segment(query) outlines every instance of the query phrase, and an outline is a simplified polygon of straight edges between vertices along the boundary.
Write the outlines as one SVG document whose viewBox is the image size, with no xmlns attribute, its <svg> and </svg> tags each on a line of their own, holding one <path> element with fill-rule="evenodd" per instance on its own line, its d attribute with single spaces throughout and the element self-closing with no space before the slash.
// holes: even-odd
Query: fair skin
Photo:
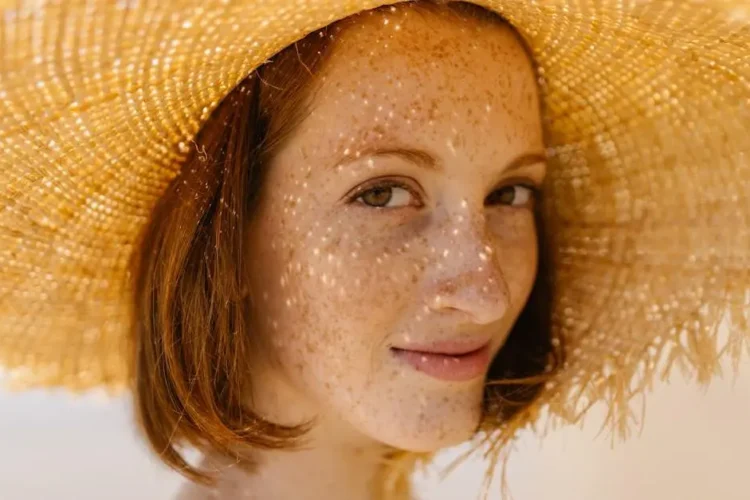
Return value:
<svg viewBox="0 0 750 500">
<path fill-rule="evenodd" d="M 391 12 L 355 17 L 336 38 L 336 46 L 320 74 L 320 87 L 311 100 L 311 114 L 297 127 L 271 162 L 257 213 L 248 231 L 254 332 L 258 333 L 257 359 L 253 359 L 251 406 L 258 414 L 274 422 L 293 425 L 314 421 L 301 451 L 254 451 L 257 466 L 251 475 L 235 467 L 224 469 L 213 498 L 370 499 L 370 484 L 386 446 L 413 451 L 434 451 L 470 439 L 481 419 L 483 387 L 489 361 L 498 352 L 531 293 L 537 266 L 537 242 L 533 214 L 534 194 L 525 185 L 540 186 L 544 178 L 543 143 L 536 83 L 530 60 L 510 28 L 472 20 L 461 21 L 417 12 L 402 6 Z M 207 498 L 194 486 L 186 498 Z M 393 153 L 394 147 L 411 153 Z"/>
</svg>

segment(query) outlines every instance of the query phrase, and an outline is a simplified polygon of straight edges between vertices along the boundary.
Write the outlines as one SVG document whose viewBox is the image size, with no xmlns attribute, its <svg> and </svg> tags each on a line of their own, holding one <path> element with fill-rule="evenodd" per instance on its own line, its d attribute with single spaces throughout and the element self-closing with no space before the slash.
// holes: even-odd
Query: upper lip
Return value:
<svg viewBox="0 0 750 500">
<path fill-rule="evenodd" d="M 464 339 L 462 340 L 451 340 L 428 342 L 411 342 L 396 346 L 392 346 L 393 349 L 412 351 L 433 354 L 439 354 L 459 356 L 471 353 L 480 350 L 489 344 L 490 339 Z"/>
</svg>

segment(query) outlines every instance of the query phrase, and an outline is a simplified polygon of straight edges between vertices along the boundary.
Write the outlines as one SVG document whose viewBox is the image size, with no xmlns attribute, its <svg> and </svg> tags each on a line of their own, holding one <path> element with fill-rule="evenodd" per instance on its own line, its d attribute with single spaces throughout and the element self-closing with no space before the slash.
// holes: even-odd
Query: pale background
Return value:
<svg viewBox="0 0 750 500">
<path fill-rule="evenodd" d="M 648 399 L 646 424 L 641 438 L 618 445 L 612 450 L 607 436 L 596 437 L 598 411 L 593 414 L 585 433 L 571 428 L 554 432 L 542 445 L 531 434 L 522 438 L 508 470 L 514 500 L 750 500 L 750 360 L 744 360 L 738 380 L 718 380 L 705 393 L 677 378 L 668 386 L 658 386 Z M 40 392 L 17 394 L 0 392 L 0 500 L 110 500 L 141 499 L 169 500 L 182 479 L 158 465 L 138 439 L 131 423 L 127 399 L 110 400 L 98 395 L 74 399 L 62 393 Z M 422 500 L 476 499 L 484 469 L 477 461 L 464 465 L 444 481 L 418 478 Z M 441 457 L 441 463 L 447 463 L 456 452 L 448 452 Z M 489 498 L 501 498 L 495 491 Z"/>
</svg>

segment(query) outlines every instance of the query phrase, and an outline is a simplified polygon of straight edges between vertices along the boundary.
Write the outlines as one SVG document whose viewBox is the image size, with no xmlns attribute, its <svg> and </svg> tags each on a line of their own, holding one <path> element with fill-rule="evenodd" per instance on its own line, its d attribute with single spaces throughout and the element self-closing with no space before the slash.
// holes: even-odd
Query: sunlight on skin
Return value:
<svg viewBox="0 0 750 500">
<path fill-rule="evenodd" d="M 422 346 L 434 342 L 489 342 L 491 354 L 498 352 L 527 298 L 535 277 L 537 254 L 531 190 L 521 185 L 539 185 L 544 177 L 543 145 L 535 78 L 528 57 L 510 29 L 476 23 L 451 24 L 400 9 L 393 13 L 363 16 L 340 33 L 331 58 L 323 68 L 321 85 L 313 100 L 311 115 L 297 128 L 271 164 L 258 211 L 250 232 L 253 290 L 260 323 L 256 328 L 271 346 L 273 357 L 254 360 L 254 380 L 265 380 L 254 400 L 269 417 L 292 423 L 315 416 L 370 439 L 413 450 L 431 450 L 466 440 L 480 419 L 483 376 L 460 382 L 437 380 L 395 358 L 390 347 Z M 340 431 L 341 440 L 352 436 Z M 297 411 L 289 413 L 290 400 Z"/>
</svg>

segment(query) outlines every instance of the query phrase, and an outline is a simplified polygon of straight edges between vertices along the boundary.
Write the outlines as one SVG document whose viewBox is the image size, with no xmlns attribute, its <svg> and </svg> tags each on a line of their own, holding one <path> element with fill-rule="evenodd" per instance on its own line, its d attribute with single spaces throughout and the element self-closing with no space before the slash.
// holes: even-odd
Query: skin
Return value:
<svg viewBox="0 0 750 500">
<path fill-rule="evenodd" d="M 335 47 L 320 75 L 320 87 L 312 98 L 310 115 L 296 128 L 272 161 L 255 218 L 248 229 L 251 302 L 259 346 L 253 360 L 251 406 L 265 418 L 284 424 L 315 423 L 301 451 L 257 452 L 257 471 L 249 476 L 228 469 L 214 494 L 220 498 L 369 498 L 368 484 L 386 445 L 414 451 L 433 451 L 470 439 L 480 421 L 484 376 L 456 383 L 435 379 L 400 361 L 390 349 L 438 340 L 488 339 L 493 357 L 502 346 L 531 291 L 538 266 L 532 192 L 522 185 L 542 185 L 546 165 L 538 159 L 511 170 L 517 157 L 544 152 L 536 82 L 530 60 L 510 28 L 472 20 L 458 21 L 399 5 L 393 12 L 353 17 L 338 35 Z M 371 154 L 374 149 L 395 147 L 423 150 L 433 156 L 438 166 L 430 170 L 403 156 Z M 351 198 L 389 179 L 406 185 Z M 385 209 L 366 204 L 387 204 Z"/>
</svg>

